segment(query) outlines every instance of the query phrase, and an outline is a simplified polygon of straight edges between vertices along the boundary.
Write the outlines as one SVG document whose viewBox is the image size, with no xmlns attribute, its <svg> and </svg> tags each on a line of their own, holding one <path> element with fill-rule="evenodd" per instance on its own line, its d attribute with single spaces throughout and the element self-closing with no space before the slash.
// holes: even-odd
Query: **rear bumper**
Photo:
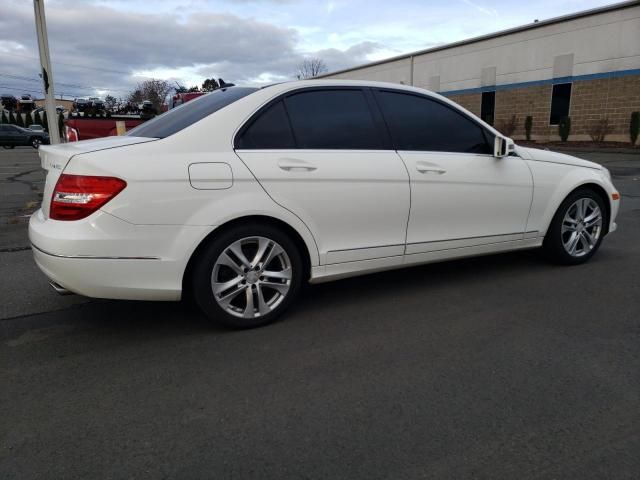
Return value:
<svg viewBox="0 0 640 480">
<path fill-rule="evenodd" d="M 181 299 L 183 275 L 190 256 L 212 227 L 144 226 L 130 224 L 103 212 L 98 212 L 87 219 L 74 222 L 63 222 L 45 219 L 40 210 L 30 218 L 29 233 L 35 262 L 47 277 L 61 288 L 77 294 L 98 298 L 137 300 L 160 300 L 173 301 Z"/>
<path fill-rule="evenodd" d="M 86 258 L 61 257 L 46 253 L 33 244 L 33 253 L 36 264 L 48 278 L 58 286 L 70 292 L 90 297 L 114 299 L 172 301 L 179 300 L 181 296 L 182 275 L 176 276 L 175 265 L 161 260 Z"/>
</svg>

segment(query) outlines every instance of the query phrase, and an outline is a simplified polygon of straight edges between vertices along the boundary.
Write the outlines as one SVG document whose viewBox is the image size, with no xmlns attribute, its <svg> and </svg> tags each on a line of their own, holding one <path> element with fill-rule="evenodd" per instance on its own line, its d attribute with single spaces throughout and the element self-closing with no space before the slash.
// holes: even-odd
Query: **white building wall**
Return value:
<svg viewBox="0 0 640 480">
<path fill-rule="evenodd" d="M 496 67 L 496 85 L 502 85 L 551 79 L 560 76 L 575 76 L 640 69 L 640 2 L 637 6 L 564 21 L 455 47 L 359 68 L 335 74 L 327 74 L 325 78 L 359 79 L 411 84 L 411 62 L 413 57 L 413 85 L 429 89 L 435 77 L 439 77 L 440 91 L 445 92 L 482 87 L 482 69 Z M 555 63 L 562 73 L 554 75 L 554 62 L 558 56 L 573 54 L 573 65 L 567 63 L 568 56 Z"/>
</svg>

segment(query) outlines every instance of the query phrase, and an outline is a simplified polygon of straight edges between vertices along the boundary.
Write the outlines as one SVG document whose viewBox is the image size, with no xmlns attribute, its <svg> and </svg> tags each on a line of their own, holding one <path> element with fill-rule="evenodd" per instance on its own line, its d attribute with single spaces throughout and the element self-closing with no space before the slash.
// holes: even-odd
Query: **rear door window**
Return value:
<svg viewBox="0 0 640 480">
<path fill-rule="evenodd" d="M 285 103 L 298 149 L 382 149 L 382 142 L 364 93 L 361 89 L 330 89 L 305 91 L 286 96 Z"/>
</svg>

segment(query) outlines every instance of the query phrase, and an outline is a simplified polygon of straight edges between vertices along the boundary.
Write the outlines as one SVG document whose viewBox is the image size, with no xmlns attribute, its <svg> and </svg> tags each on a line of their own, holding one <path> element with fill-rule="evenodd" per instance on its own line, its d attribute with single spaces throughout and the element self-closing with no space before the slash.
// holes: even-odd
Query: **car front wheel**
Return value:
<svg viewBox="0 0 640 480">
<path fill-rule="evenodd" d="M 34 137 L 30 139 L 30 144 L 33 148 L 38 149 L 42 143 L 42 142 L 41 138 L 37 137 Z"/>
<path fill-rule="evenodd" d="M 291 304 L 298 294 L 302 283 L 303 271 L 303 264 L 300 253 L 294 242 L 285 234 L 271 225 L 248 225 L 236 227 L 223 233 L 208 244 L 197 259 L 193 272 L 193 296 L 200 309 L 211 319 L 228 327 L 235 328 L 253 328 L 268 324 L 276 320 Z"/>
<path fill-rule="evenodd" d="M 559 263 L 573 265 L 583 263 L 592 257 L 600 246 L 604 236 L 604 230 L 607 220 L 606 211 L 604 201 L 601 196 L 591 190 L 583 189 L 572 193 L 564 200 L 555 215 L 543 243 L 543 248 L 551 259 Z"/>
</svg>

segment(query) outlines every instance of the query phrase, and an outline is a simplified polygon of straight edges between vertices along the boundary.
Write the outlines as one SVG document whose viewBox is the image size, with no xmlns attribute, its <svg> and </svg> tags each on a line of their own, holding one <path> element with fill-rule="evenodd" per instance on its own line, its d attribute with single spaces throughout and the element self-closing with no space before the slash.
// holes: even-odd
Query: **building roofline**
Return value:
<svg viewBox="0 0 640 480">
<path fill-rule="evenodd" d="M 496 38 L 564 22 L 581 18 L 614 11 L 621 10 L 636 6 L 640 6 L 640 0 L 631 0 L 586 10 L 524 25 L 451 43 L 412 52 L 343 69 L 319 75 L 312 78 L 324 78 L 328 76 L 344 73 L 400 60 L 466 45 L 482 41 Z"/>
</svg>

